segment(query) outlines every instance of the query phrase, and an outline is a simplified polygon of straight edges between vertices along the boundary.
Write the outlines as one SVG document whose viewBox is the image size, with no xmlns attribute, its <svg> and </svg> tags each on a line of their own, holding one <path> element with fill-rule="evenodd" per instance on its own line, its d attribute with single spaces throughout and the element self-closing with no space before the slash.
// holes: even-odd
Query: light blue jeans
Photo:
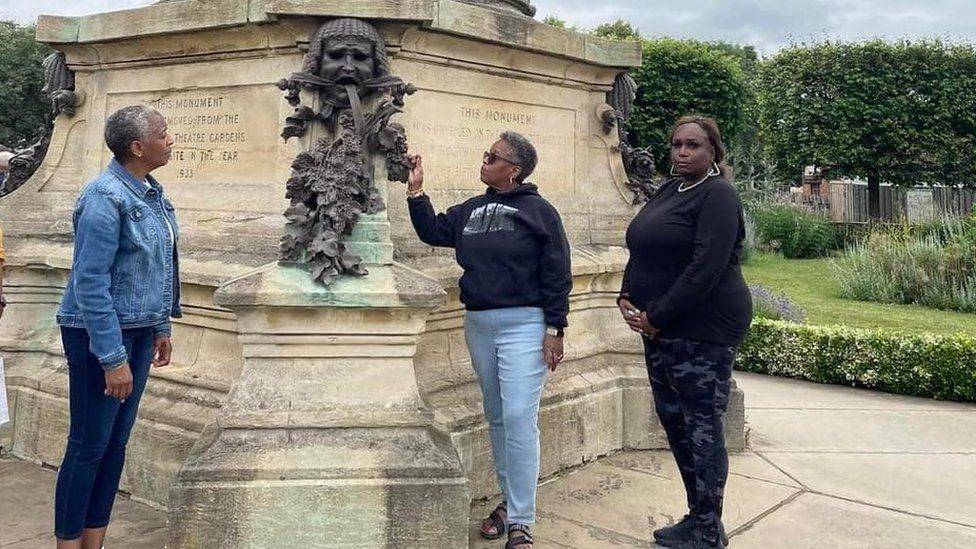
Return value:
<svg viewBox="0 0 976 549">
<path fill-rule="evenodd" d="M 501 494 L 507 501 L 508 524 L 534 525 L 536 492 L 540 468 L 540 444 L 538 422 L 540 400 L 547 375 L 542 349 L 545 332 L 544 314 L 540 307 L 514 307 L 479 311 L 466 311 L 465 336 L 474 369 L 481 384 L 484 410 L 488 423 L 494 461 Z"/>
</svg>

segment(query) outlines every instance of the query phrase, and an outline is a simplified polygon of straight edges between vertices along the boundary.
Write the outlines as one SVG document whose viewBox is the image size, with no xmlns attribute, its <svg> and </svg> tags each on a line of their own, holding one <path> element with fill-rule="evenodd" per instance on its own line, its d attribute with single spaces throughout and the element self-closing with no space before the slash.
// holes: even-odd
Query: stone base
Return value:
<svg viewBox="0 0 976 549">
<path fill-rule="evenodd" d="M 541 463 L 540 476 L 544 478 L 591 461 L 619 450 L 667 449 L 669 445 L 663 429 L 654 412 L 653 400 L 644 368 L 640 366 L 615 367 L 547 385 L 540 410 Z M 494 497 L 498 491 L 487 425 L 481 410 L 463 406 L 435 410 L 440 420 L 445 420 L 453 443 L 461 457 L 472 499 Z M 733 453 L 745 448 L 744 394 L 738 387 L 734 387 L 725 423 L 726 445 Z"/>
<path fill-rule="evenodd" d="M 548 379 L 541 410 L 542 475 L 547 476 L 620 449 L 667 448 L 665 436 L 655 417 L 638 340 L 615 329 L 619 319 L 612 301 L 619 283 L 619 265 L 606 258 L 608 274 L 591 281 L 585 271 L 574 278 L 573 329 L 567 341 L 567 361 Z M 167 508 L 170 488 L 201 432 L 225 404 L 231 384 L 241 378 L 242 346 L 237 335 L 250 329 L 238 325 L 237 316 L 213 303 L 214 283 L 194 275 L 184 288 L 186 316 L 174 325 L 174 365 L 153 371 L 128 448 L 128 455 L 121 488 L 136 499 Z M 67 435 L 67 375 L 53 318 L 65 272 L 63 268 L 40 268 L 8 267 L 5 291 L 12 302 L 0 327 L 0 347 L 5 358 L 11 422 L 0 429 L 0 448 L 21 458 L 58 467 Z M 454 295 L 427 320 L 412 367 L 436 432 L 448 437 L 458 455 L 471 498 L 492 497 L 497 491 L 486 426 L 477 385 L 463 342 L 463 313 Z M 726 434 L 730 449 L 742 448 L 745 444 L 743 394 L 735 389 L 726 419 Z M 427 290 L 400 277 L 398 294 L 419 303 Z M 367 277 L 396 284 L 398 277 L 388 272 L 376 272 Z M 316 373 L 312 368 L 301 375 L 308 379 Z M 67 249 L 58 265 L 68 263 Z M 585 261 L 573 260 L 580 269 Z"/>
<path fill-rule="evenodd" d="M 400 265 L 371 265 L 368 278 L 341 278 L 326 288 L 312 281 L 308 271 L 271 264 L 225 284 L 215 294 L 216 303 L 236 311 L 244 359 L 242 372 L 214 422 L 208 426 L 192 451 L 170 494 L 170 547 L 185 549 L 228 547 L 244 549 L 273 547 L 358 548 L 424 547 L 450 549 L 466 546 L 469 497 L 461 464 L 447 434 L 438 429 L 420 397 L 415 379 L 413 359 L 428 313 L 444 300 L 444 292 L 434 280 Z"/>
<path fill-rule="evenodd" d="M 444 549 L 467 546 L 467 522 L 453 517 L 466 518 L 469 496 L 450 439 L 420 426 L 372 429 L 283 429 L 252 431 L 222 431 L 202 454 L 192 456 L 172 489 L 169 547 L 190 548 L 232 547 L 238 549 L 281 547 L 324 548 L 391 548 L 436 547 Z"/>
</svg>

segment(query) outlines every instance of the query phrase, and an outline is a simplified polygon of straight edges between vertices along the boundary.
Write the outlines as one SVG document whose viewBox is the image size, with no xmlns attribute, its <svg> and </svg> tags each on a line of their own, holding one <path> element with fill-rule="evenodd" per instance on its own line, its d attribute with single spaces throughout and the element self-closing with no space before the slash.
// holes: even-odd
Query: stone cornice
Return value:
<svg viewBox="0 0 976 549">
<path fill-rule="evenodd" d="M 625 68 L 639 66 L 641 62 L 640 44 L 633 42 L 619 42 L 557 28 L 518 14 L 446 0 L 362 0 L 354 3 L 343 0 L 173 0 L 139 8 L 75 17 L 41 15 L 38 20 L 37 41 L 50 44 L 90 44 L 132 39 L 137 37 L 194 32 L 272 22 L 285 17 L 351 17 L 417 24 L 430 30 L 532 51 L 542 52 L 594 65 Z"/>
</svg>

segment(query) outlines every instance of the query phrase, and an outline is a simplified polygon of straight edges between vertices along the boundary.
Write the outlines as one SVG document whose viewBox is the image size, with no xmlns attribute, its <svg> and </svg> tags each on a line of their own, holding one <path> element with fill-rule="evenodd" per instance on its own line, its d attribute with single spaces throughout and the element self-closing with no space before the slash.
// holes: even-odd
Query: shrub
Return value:
<svg viewBox="0 0 976 549">
<path fill-rule="evenodd" d="M 886 303 L 913 303 L 936 308 L 958 310 L 964 312 L 976 312 L 976 216 L 964 219 L 946 218 L 937 223 L 914 227 L 903 225 L 873 228 L 871 234 L 860 243 L 849 248 L 842 258 L 833 263 L 842 294 L 848 298 Z"/>
<path fill-rule="evenodd" d="M 630 145 L 650 148 L 658 173 L 668 173 L 670 163 L 668 138 L 671 127 L 678 118 L 689 113 L 697 113 L 715 118 L 722 130 L 724 140 L 731 150 L 738 150 L 740 128 L 749 125 L 755 128 L 755 121 L 745 118 L 745 110 L 749 96 L 748 83 L 739 60 L 728 52 L 698 41 L 667 38 L 642 39 L 642 66 L 630 72 L 638 85 L 636 98 L 626 123 Z"/>
<path fill-rule="evenodd" d="M 784 294 L 775 292 L 763 286 L 754 284 L 749 286 L 753 302 L 753 318 L 761 318 L 771 320 L 781 320 L 796 323 L 802 323 L 806 317 L 804 311 Z"/>
<path fill-rule="evenodd" d="M 912 334 L 883 330 L 867 330 L 836 326 L 812 326 L 756 318 L 737 356 L 736 368 L 743 371 L 792 377 L 818 382 L 868 388 L 887 392 L 956 401 L 976 401 L 976 338 L 967 335 L 943 336 L 928 334 Z"/>
<path fill-rule="evenodd" d="M 756 207 L 755 217 L 760 237 L 765 244 L 781 252 L 788 258 L 810 258 L 824 256 L 839 248 L 841 240 L 836 230 L 830 221 L 814 213 L 787 204 L 767 203 Z"/>
</svg>

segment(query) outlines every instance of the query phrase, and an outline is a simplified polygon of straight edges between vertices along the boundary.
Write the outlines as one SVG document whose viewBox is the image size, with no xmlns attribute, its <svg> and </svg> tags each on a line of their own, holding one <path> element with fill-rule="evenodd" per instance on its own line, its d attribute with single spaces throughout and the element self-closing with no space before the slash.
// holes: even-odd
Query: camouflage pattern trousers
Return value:
<svg viewBox="0 0 976 549">
<path fill-rule="evenodd" d="M 656 338 L 652 340 L 644 337 L 646 363 L 657 414 L 665 430 L 686 490 L 689 510 L 702 534 L 709 539 L 717 539 L 720 529 L 725 485 L 728 474 L 728 457 L 723 430 L 723 418 L 729 402 L 731 373 L 736 351 L 735 347 L 687 339 Z"/>
</svg>

